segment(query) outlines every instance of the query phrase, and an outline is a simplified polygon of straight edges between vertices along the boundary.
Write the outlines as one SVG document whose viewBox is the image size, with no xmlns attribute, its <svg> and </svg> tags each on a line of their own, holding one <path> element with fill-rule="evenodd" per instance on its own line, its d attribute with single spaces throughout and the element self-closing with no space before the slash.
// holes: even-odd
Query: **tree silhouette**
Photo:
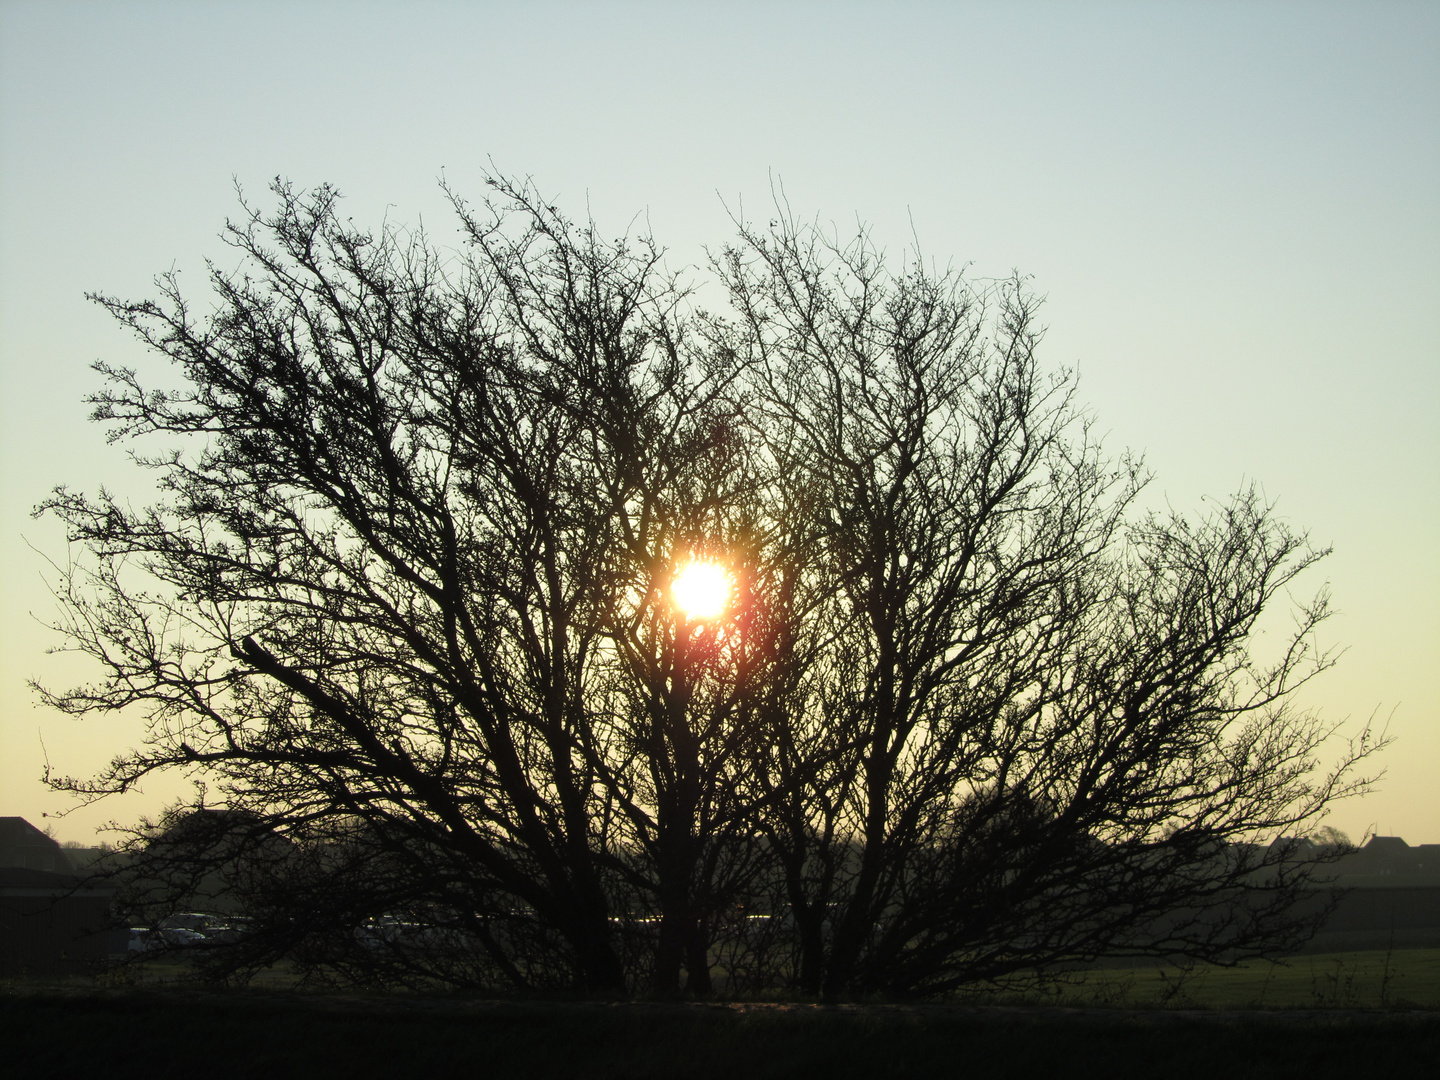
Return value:
<svg viewBox="0 0 1440 1080">
<path fill-rule="evenodd" d="M 478 211 L 452 195 L 467 244 L 449 253 L 393 228 L 366 233 L 339 216 L 336 191 L 273 184 L 274 211 L 245 208 L 226 233 L 243 266 L 210 272 L 216 307 L 197 318 L 171 275 L 153 302 L 96 298 L 179 372 L 173 389 L 150 389 L 134 371 L 104 365 L 94 415 L 124 441 L 166 437 L 166 449 L 137 459 L 158 475 L 162 501 L 144 510 L 59 488 L 47 503 L 80 551 L 57 586 L 69 641 L 104 667 L 98 683 L 44 696 L 67 713 L 143 708 L 150 737 L 97 778 L 55 782 L 96 798 L 164 769 L 202 777 L 239 824 L 167 878 L 153 863 L 179 861 L 175 809 L 129 866 L 147 882 L 196 878 L 250 849 L 279 852 L 238 875 L 252 930 L 210 953 L 221 968 L 240 972 L 284 954 L 343 978 L 707 995 L 719 960 L 732 993 L 765 985 L 815 994 L 921 993 L 1111 952 L 1220 958 L 1282 948 L 1304 929 L 1291 910 L 1309 872 L 1292 847 L 1256 841 L 1305 831 L 1333 800 L 1364 787 L 1353 768 L 1377 747 L 1368 730 L 1322 772 L 1315 756 L 1331 729 L 1285 704 L 1294 688 L 1331 662 L 1312 642 L 1326 599 L 1299 606 L 1289 647 L 1267 666 L 1248 651 L 1257 618 L 1319 556 L 1250 490 L 1202 521 L 1138 513 L 1143 466 L 1106 457 L 1074 402 L 1074 380 L 1038 367 L 1037 301 L 1019 278 L 983 287 L 917 266 L 894 276 L 863 234 L 845 246 L 781 213 L 767 230 L 746 225 L 713 262 L 731 310 L 703 312 L 648 238 L 613 240 L 571 223 L 527 185 L 496 178 Z M 732 594 L 723 612 L 693 618 L 671 601 L 673 578 L 693 558 L 725 566 Z"/>
</svg>

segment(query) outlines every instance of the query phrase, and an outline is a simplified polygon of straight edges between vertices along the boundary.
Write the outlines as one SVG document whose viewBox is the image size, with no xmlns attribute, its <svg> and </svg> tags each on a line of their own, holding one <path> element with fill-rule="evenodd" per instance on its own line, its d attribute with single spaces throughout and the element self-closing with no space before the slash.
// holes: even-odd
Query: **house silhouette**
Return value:
<svg viewBox="0 0 1440 1080">
<path fill-rule="evenodd" d="M 112 905 L 114 889 L 90 883 L 77 876 L 59 843 L 21 817 L 0 817 L 0 976 L 47 977 L 89 973 L 103 966 L 117 943 Z M 117 944 L 123 949 L 123 934 Z"/>
</svg>

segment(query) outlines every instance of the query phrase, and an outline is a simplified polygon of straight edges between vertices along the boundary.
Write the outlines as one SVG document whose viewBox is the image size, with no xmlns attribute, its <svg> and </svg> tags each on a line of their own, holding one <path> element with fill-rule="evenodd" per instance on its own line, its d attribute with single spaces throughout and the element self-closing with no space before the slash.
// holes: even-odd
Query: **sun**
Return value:
<svg viewBox="0 0 1440 1080">
<path fill-rule="evenodd" d="M 678 573 L 672 585 L 672 594 L 674 601 L 687 617 L 697 620 L 712 619 L 723 612 L 730 597 L 731 587 L 730 575 L 721 565 L 711 562 L 691 562 Z"/>
</svg>

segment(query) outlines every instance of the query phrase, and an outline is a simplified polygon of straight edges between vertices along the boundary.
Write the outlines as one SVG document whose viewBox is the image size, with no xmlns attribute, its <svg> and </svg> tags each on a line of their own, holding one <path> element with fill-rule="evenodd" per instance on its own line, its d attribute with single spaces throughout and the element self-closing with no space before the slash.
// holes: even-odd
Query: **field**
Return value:
<svg viewBox="0 0 1440 1080">
<path fill-rule="evenodd" d="M 1277 963 L 1255 961 L 1231 967 L 1200 965 L 1190 969 L 1150 965 L 1131 968 L 1115 967 L 1068 973 L 1040 987 L 995 991 L 989 988 L 955 995 L 953 1003 L 971 1005 L 1020 1005 L 1117 1008 L 1265 1009 L 1326 1008 L 1371 1009 L 1412 1008 L 1440 1010 L 1440 949 L 1401 949 L 1294 956 Z M 183 962 L 167 959 L 147 965 L 122 969 L 107 979 L 71 981 L 67 988 L 134 989 L 160 990 L 194 985 Z M 249 989 L 267 992 L 296 990 L 297 978 L 285 967 L 259 972 Z"/>
<path fill-rule="evenodd" d="M 131 987 L 10 985 L 0 988 L 0 1029 L 8 1075 L 34 1077 L 307 1077 L 613 1078 L 761 1080 L 770 1077 L 1144 1077 L 1225 1079 L 1374 1075 L 1392 1078 L 1427 1076 L 1440 1056 L 1440 949 L 1294 958 L 1286 965 L 1180 972 L 1110 970 L 1086 973 L 1038 995 L 1011 995 L 1009 1004 L 953 1002 L 927 1005 L 762 1003 L 690 1004 L 478 1001 L 459 998 L 305 994 L 275 990 L 202 990 L 153 983 Z"/>
<path fill-rule="evenodd" d="M 1403 950 L 1337 953 L 1295 956 L 1278 963 L 1252 962 L 1232 967 L 1198 966 L 1191 969 L 1145 967 L 1102 969 L 1075 974 L 1041 991 L 1012 995 L 1008 1000 L 1018 1003 L 1049 1003 L 1072 1006 L 1148 1008 L 1253 1009 L 1336 1008 L 1363 1009 L 1407 1008 L 1440 1009 L 1440 949 Z"/>
</svg>

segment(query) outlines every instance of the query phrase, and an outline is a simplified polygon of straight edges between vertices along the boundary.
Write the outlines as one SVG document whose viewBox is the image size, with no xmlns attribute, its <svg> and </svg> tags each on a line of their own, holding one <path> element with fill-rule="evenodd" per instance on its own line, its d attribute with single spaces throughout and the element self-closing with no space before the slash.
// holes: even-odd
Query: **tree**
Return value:
<svg viewBox="0 0 1440 1080">
<path fill-rule="evenodd" d="M 1137 514 L 1142 465 L 1107 459 L 1073 403 L 1073 378 L 1039 369 L 1037 302 L 1019 279 L 984 288 L 918 267 L 893 277 L 865 236 L 844 247 L 783 214 L 765 231 L 746 226 L 713 263 L 733 310 L 704 313 L 647 237 L 610 242 L 568 221 L 528 186 L 496 178 L 479 212 L 452 196 L 468 244 L 443 254 L 418 234 L 360 231 L 339 216 L 335 190 L 273 185 L 274 212 L 246 208 L 225 234 L 244 259 L 236 273 L 210 268 L 216 309 L 197 319 L 171 276 L 154 302 L 96 298 L 181 374 L 175 389 L 150 390 L 135 371 L 104 365 L 94 415 L 120 440 L 166 437 L 177 444 L 139 461 L 158 474 L 163 501 L 143 511 L 59 488 L 47 503 L 83 552 L 59 583 L 66 635 L 103 665 L 99 683 L 44 696 L 69 714 L 142 707 L 150 738 L 97 778 L 56 783 L 97 798 L 164 769 L 205 778 L 239 826 L 180 857 L 173 813 L 149 862 L 185 863 L 184 879 L 243 862 L 255 930 L 218 961 L 238 970 L 288 952 L 321 972 L 600 992 L 711 993 L 711 968 L 723 954 L 731 989 L 774 984 L 808 993 L 919 993 L 1114 951 L 1219 957 L 1273 949 L 1296 931 L 1290 904 L 1308 873 L 1288 849 L 1250 841 L 1304 829 L 1335 799 L 1363 788 L 1353 769 L 1377 747 L 1367 731 L 1323 774 L 1315 756 L 1330 729 L 1285 705 L 1295 686 L 1331 662 L 1312 645 L 1325 597 L 1300 607 L 1290 648 L 1266 668 L 1247 649 L 1259 613 L 1319 556 L 1251 491 L 1202 522 Z M 726 565 L 732 592 L 724 615 L 691 618 L 670 600 L 674 575 L 696 558 Z M 416 929 L 374 944 L 378 918 Z"/>
<path fill-rule="evenodd" d="M 1077 961 L 1131 950 L 1203 957 L 1290 941 L 1292 899 L 1309 878 L 1276 872 L 1292 855 L 1236 845 L 1253 834 L 1292 830 L 1348 790 L 1344 770 L 1369 751 L 1365 732 L 1336 771 L 1314 782 L 1314 753 L 1329 729 L 1285 706 L 1292 689 L 1331 663 L 1314 649 L 1313 630 L 1328 614 L 1324 593 L 1299 609 L 1289 645 L 1269 667 L 1256 663 L 1247 646 L 1260 613 L 1320 557 L 1250 489 L 1203 521 L 1131 513 L 1146 476 L 1136 460 L 1107 461 L 1073 404 L 1074 380 L 1038 368 L 1037 301 L 1016 278 L 981 294 L 949 274 L 891 277 L 864 236 L 843 247 L 784 216 L 763 233 L 746 228 L 720 264 L 750 342 L 777 483 L 818 510 L 805 564 L 831 608 L 796 629 L 818 641 L 824 673 L 786 729 L 846 737 L 838 759 L 815 770 L 807 743 L 781 769 L 802 777 L 761 825 L 783 864 L 784 897 L 800 927 L 799 985 L 809 993 L 938 991 L 1060 957 Z"/>
</svg>

